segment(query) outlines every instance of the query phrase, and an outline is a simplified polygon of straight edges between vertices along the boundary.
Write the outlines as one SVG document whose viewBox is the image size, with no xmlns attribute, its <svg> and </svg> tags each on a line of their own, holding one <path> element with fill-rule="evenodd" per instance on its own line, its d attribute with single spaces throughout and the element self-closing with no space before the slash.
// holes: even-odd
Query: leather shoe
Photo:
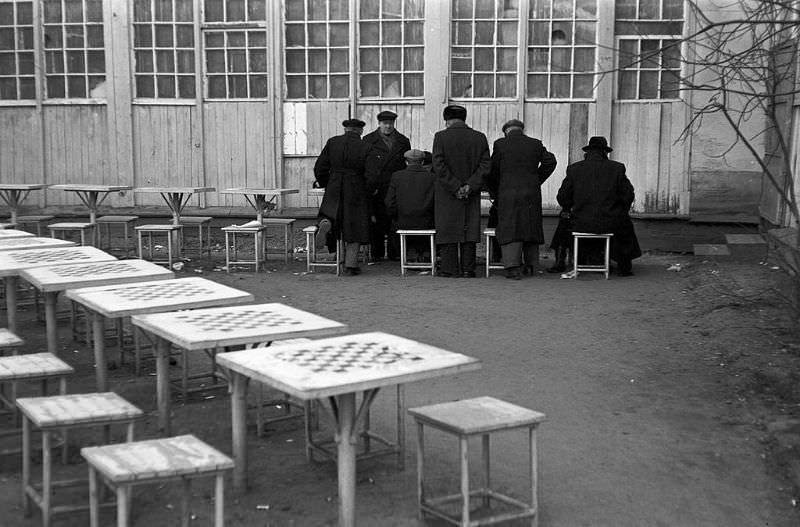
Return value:
<svg viewBox="0 0 800 527">
<path fill-rule="evenodd" d="M 462 273 L 462 277 L 467 278 L 474 278 L 476 277 L 476 273 L 473 271 L 466 271 Z"/>
<path fill-rule="evenodd" d="M 452 273 L 446 272 L 437 272 L 436 276 L 442 277 L 445 278 L 456 278 L 459 276 Z"/>
<path fill-rule="evenodd" d="M 517 280 L 521 280 L 521 275 L 520 271 L 518 267 L 512 267 L 514 268 L 510 268 L 506 269 L 506 278 L 508 279 Z"/>
<path fill-rule="evenodd" d="M 356 276 L 361 274 L 361 269 L 358 267 L 346 267 L 343 274 L 347 276 Z"/>
</svg>

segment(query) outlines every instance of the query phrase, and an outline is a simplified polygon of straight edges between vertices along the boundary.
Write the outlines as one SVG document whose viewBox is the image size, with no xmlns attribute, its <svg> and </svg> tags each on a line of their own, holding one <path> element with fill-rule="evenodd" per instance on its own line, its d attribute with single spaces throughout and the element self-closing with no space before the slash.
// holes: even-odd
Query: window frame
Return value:
<svg viewBox="0 0 800 527">
<path fill-rule="evenodd" d="M 684 56 L 686 43 L 681 35 L 615 35 L 614 57 L 615 56 L 613 103 L 648 103 L 671 102 L 679 102 L 683 100 L 682 94 L 685 86 L 683 82 L 685 64 L 681 61 L 678 69 L 664 68 L 660 65 L 658 69 L 653 68 L 641 69 L 641 58 L 637 63 L 635 69 L 623 69 L 621 63 L 620 42 L 624 40 L 630 41 L 641 42 L 646 40 L 657 41 L 673 40 L 678 42 L 680 54 Z M 670 97 L 638 98 L 641 76 L 641 71 L 657 71 L 659 75 L 658 90 L 660 96 L 661 89 L 661 79 L 664 71 L 678 71 L 679 80 L 676 97 Z M 636 98 L 620 98 L 620 77 L 623 71 L 633 71 L 637 72 Z"/>
</svg>

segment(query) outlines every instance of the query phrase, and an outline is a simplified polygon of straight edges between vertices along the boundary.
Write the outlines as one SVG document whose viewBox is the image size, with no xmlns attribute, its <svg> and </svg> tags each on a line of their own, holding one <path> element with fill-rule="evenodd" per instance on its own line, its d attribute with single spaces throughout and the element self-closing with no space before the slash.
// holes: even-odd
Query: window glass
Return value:
<svg viewBox="0 0 800 527">
<path fill-rule="evenodd" d="M 679 97 L 680 59 L 680 41 L 672 39 L 644 38 L 626 39 L 619 41 L 619 57 L 618 98 L 631 100 L 640 99 L 669 99 Z"/>
<path fill-rule="evenodd" d="M 0 100 L 30 100 L 36 98 L 35 89 L 35 79 L 33 59 L 33 35 L 32 2 L 28 1 L 18 1 L 10 2 L 0 2 Z"/>
</svg>

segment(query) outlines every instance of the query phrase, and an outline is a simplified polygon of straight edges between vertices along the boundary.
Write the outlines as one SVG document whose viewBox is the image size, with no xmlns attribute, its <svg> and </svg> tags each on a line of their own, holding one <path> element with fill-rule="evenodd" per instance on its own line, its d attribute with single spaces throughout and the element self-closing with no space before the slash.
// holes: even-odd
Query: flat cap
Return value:
<svg viewBox="0 0 800 527">
<path fill-rule="evenodd" d="M 384 121 L 395 121 L 397 117 L 397 114 L 391 111 L 385 110 L 383 111 L 382 111 L 377 115 L 377 119 L 379 122 Z"/>
<path fill-rule="evenodd" d="M 465 107 L 458 105 L 450 105 L 444 108 L 443 117 L 445 121 L 452 119 L 456 119 L 465 120 L 467 115 L 467 111 Z"/>
<path fill-rule="evenodd" d="M 404 152 L 404 157 L 408 160 L 415 161 L 419 161 L 423 160 L 425 156 L 424 152 L 418 149 L 412 149 Z"/>
<path fill-rule="evenodd" d="M 343 127 L 356 128 L 364 128 L 366 124 L 365 122 L 359 119 L 351 118 L 346 120 L 345 119 L 342 123 Z"/>
<path fill-rule="evenodd" d="M 505 133 L 508 128 L 516 127 L 517 128 L 524 129 L 524 123 L 521 121 L 517 119 L 512 119 L 508 121 L 502 126 L 502 132 Z"/>
</svg>

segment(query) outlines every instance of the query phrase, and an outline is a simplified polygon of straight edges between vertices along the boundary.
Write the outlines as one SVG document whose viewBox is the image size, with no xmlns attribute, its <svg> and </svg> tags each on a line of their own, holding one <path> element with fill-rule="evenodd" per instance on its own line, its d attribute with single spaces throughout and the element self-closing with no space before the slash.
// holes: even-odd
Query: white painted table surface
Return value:
<svg viewBox="0 0 800 527">
<path fill-rule="evenodd" d="M 131 185 L 113 185 L 91 184 L 58 184 L 56 185 L 51 185 L 49 189 L 68 191 L 76 193 L 80 199 L 89 210 L 90 223 L 96 223 L 98 209 L 100 205 L 110 193 L 123 191 L 132 189 Z"/>
<path fill-rule="evenodd" d="M 16 223 L 19 208 L 26 199 L 31 191 L 48 188 L 48 184 L 14 183 L 0 183 L 0 198 L 9 208 L 11 215 L 10 223 Z"/>
<path fill-rule="evenodd" d="M 12 332 L 5 328 L 0 328 L 0 348 L 13 347 L 17 347 L 23 345 L 24 341 Z"/>
<path fill-rule="evenodd" d="M 276 207 L 272 200 L 279 196 L 290 194 L 298 193 L 300 189 L 294 188 L 274 188 L 270 189 L 262 188 L 228 188 L 219 191 L 220 194 L 239 194 L 243 195 L 247 201 L 256 212 L 256 221 L 262 224 L 265 214 Z M 271 198 L 268 201 L 267 197 Z"/>
<path fill-rule="evenodd" d="M 379 332 L 372 332 L 323 339 L 278 347 L 260 348 L 219 354 L 216 362 L 229 371 L 231 384 L 233 449 L 235 462 L 234 485 L 242 490 L 246 485 L 247 452 L 246 443 L 246 409 L 248 380 L 253 379 L 305 400 L 327 398 L 335 408 L 337 451 L 339 494 L 339 527 L 355 527 L 355 487 L 356 441 L 362 417 L 381 387 L 412 382 L 424 379 L 480 369 L 481 363 L 477 359 L 401 337 Z M 356 394 L 363 391 L 361 407 L 356 410 Z"/>
<path fill-rule="evenodd" d="M 23 238 L 27 238 L 34 237 L 35 235 L 26 231 L 22 231 L 15 229 L 0 229 L 0 240 L 14 239 Z"/>
<path fill-rule="evenodd" d="M 75 242 L 66 240 L 46 237 L 37 237 L 22 237 L 0 238 L 0 251 L 4 252 L 16 250 L 44 249 L 57 248 L 72 247 L 76 246 Z"/>
<path fill-rule="evenodd" d="M 7 326 L 12 332 L 16 332 L 17 327 L 16 320 L 16 305 L 17 279 L 21 271 L 34 267 L 51 266 L 117 260 L 114 256 L 94 247 L 85 246 L 60 248 L 29 250 L 5 251 L 0 253 L 0 277 L 4 278 L 7 310 Z"/>
</svg>

